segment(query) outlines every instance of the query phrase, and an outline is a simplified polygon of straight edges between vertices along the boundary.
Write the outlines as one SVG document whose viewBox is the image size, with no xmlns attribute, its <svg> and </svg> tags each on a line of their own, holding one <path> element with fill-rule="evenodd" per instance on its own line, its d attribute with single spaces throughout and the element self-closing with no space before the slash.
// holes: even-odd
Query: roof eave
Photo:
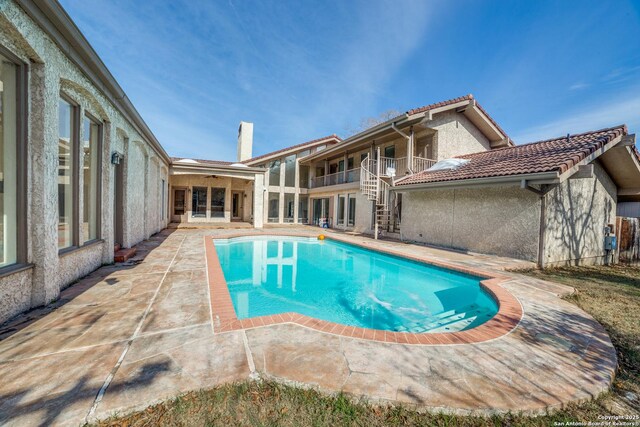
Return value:
<svg viewBox="0 0 640 427">
<path fill-rule="evenodd" d="M 341 145 L 341 141 L 339 137 L 332 136 L 320 140 L 311 142 L 306 145 L 301 146 L 285 150 L 268 153 L 264 155 L 258 156 L 254 158 L 243 161 L 243 163 L 249 165 L 253 165 L 274 159 L 282 157 L 294 152 L 305 149 L 314 147 L 320 145 L 326 144 L 331 141 L 336 141 L 334 145 Z"/>
<path fill-rule="evenodd" d="M 543 173 L 521 174 L 504 176 L 468 179 L 434 182 L 420 183 L 401 185 L 396 185 L 391 189 L 394 191 L 412 191 L 432 189 L 441 189 L 465 187 L 488 186 L 503 184 L 520 184 L 525 179 L 529 185 L 556 184 L 560 182 L 560 178 L 558 172 L 545 172 Z"/>
<path fill-rule="evenodd" d="M 228 172 L 230 171 L 242 173 L 242 172 L 253 173 L 264 173 L 267 169 L 260 167 L 243 167 L 228 165 L 222 165 L 195 164 L 180 164 L 173 163 L 171 166 L 171 170 L 190 171 L 190 170 L 194 171 L 209 172 L 213 173 L 217 171 L 224 171 Z"/>
</svg>

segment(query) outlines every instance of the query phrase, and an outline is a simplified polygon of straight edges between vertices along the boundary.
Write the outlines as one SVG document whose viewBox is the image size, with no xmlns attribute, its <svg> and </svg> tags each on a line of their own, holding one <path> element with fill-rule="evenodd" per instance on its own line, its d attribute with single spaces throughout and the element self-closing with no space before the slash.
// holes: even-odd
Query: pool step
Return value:
<svg viewBox="0 0 640 427">
<path fill-rule="evenodd" d="M 488 321 L 488 316 L 489 311 L 474 304 L 454 310 L 450 310 L 432 317 L 432 321 L 425 324 L 415 323 L 412 325 L 408 325 L 407 331 L 418 332 L 452 332 L 461 330 L 465 328 L 479 317 L 486 316 Z M 405 328 L 400 329 L 405 330 Z"/>
</svg>

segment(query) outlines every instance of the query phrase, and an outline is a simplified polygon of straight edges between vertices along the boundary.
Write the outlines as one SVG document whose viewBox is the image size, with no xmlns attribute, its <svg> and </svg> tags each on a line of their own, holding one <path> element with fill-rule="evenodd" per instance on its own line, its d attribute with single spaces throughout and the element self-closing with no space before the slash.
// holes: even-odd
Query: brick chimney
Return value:
<svg viewBox="0 0 640 427">
<path fill-rule="evenodd" d="M 237 161 L 240 162 L 250 159 L 252 156 L 253 130 L 253 123 L 241 121 L 239 127 L 238 133 L 237 152 Z"/>
</svg>

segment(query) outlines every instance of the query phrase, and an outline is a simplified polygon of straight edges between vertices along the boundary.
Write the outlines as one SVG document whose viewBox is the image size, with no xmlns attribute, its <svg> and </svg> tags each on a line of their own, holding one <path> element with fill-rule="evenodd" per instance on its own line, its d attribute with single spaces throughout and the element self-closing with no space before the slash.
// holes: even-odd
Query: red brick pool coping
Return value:
<svg viewBox="0 0 640 427">
<path fill-rule="evenodd" d="M 520 302 L 499 284 L 509 279 L 497 274 L 428 258 L 407 254 L 387 248 L 380 248 L 345 239 L 339 236 L 325 235 L 325 239 L 330 239 L 391 255 L 484 278 L 480 284 L 487 293 L 493 297 L 499 307 L 497 314 L 490 320 L 474 328 L 468 330 L 448 333 L 409 333 L 370 329 L 344 325 L 322 320 L 293 312 L 242 319 L 238 320 L 214 244 L 214 240 L 225 240 L 240 237 L 267 236 L 314 237 L 314 234 L 290 233 L 274 233 L 261 234 L 249 233 L 239 233 L 220 236 L 205 236 L 205 245 L 210 299 L 215 333 L 222 333 L 237 330 L 254 328 L 284 323 L 293 323 L 316 330 L 341 336 L 388 343 L 435 345 L 445 345 L 478 343 L 495 339 L 508 334 L 517 326 L 522 318 L 523 312 Z"/>
</svg>

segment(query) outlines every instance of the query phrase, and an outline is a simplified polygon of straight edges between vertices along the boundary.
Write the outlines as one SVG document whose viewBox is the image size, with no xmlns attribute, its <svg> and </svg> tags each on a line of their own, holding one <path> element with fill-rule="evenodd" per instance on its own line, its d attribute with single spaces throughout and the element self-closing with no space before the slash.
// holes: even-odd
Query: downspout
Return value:
<svg viewBox="0 0 640 427">
<path fill-rule="evenodd" d="M 540 203 L 541 207 L 540 220 L 539 240 L 538 259 L 538 266 L 541 270 L 545 268 L 545 249 L 546 227 L 546 194 L 540 195 Z"/>
</svg>

